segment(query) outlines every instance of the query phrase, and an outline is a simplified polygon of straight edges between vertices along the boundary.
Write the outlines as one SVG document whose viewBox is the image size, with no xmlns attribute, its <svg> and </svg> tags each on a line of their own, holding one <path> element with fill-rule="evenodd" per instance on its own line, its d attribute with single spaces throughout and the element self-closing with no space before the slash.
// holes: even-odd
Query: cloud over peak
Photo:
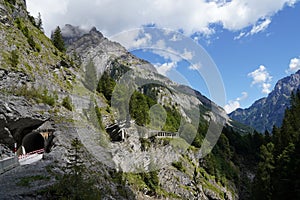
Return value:
<svg viewBox="0 0 300 200">
<path fill-rule="evenodd" d="M 286 73 L 294 73 L 298 71 L 299 69 L 300 71 L 300 57 L 296 58 L 292 58 L 290 61 L 288 71 L 287 69 Z"/>
<path fill-rule="evenodd" d="M 261 88 L 261 92 L 264 94 L 267 94 L 271 92 L 270 87 L 271 89 L 271 85 L 270 83 L 272 79 L 272 77 L 267 70 L 265 66 L 261 65 L 260 65 L 258 69 L 257 69 L 252 72 L 248 73 L 248 77 L 252 78 L 252 81 L 251 86 L 256 85 L 257 85 Z"/>
<path fill-rule="evenodd" d="M 240 102 L 248 98 L 248 93 L 246 92 L 242 92 L 242 96 L 237 98 L 234 100 L 230 100 L 224 107 L 224 109 L 228 114 L 239 108 L 240 108 Z"/>
</svg>

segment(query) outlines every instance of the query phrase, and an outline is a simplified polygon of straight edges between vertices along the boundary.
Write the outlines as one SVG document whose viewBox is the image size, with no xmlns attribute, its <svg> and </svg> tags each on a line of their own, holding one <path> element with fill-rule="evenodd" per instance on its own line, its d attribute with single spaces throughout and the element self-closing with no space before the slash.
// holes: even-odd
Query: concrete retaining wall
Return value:
<svg viewBox="0 0 300 200">
<path fill-rule="evenodd" d="M 6 171 L 7 171 L 17 166 L 19 166 L 19 162 L 17 157 L 13 156 L 15 157 L 4 158 L 6 159 L 0 160 L 0 174 L 5 172 Z"/>
</svg>

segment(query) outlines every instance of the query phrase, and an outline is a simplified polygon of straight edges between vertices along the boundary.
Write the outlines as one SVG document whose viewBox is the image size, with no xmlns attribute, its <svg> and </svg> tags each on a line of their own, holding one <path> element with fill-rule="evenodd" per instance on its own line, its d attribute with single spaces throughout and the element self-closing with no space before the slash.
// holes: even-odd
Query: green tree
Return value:
<svg viewBox="0 0 300 200">
<path fill-rule="evenodd" d="M 17 50 L 13 50 L 11 53 L 9 58 L 9 62 L 12 68 L 13 66 L 13 68 L 17 67 L 17 66 L 19 62 L 19 56 L 17 52 Z"/>
<path fill-rule="evenodd" d="M 149 107 L 146 96 L 141 93 L 137 91 L 135 91 L 132 96 L 130 101 L 129 108 L 130 114 L 132 118 L 134 118 L 137 125 L 144 126 L 150 122 L 149 109 Z"/>
<path fill-rule="evenodd" d="M 43 25 L 41 15 L 41 14 L 39 11 L 37 18 L 35 20 L 36 22 L 35 23 L 37 28 L 41 30 L 42 32 L 43 30 Z"/>
<path fill-rule="evenodd" d="M 294 158 L 293 158 L 295 150 L 295 145 L 291 142 L 283 151 L 278 157 L 276 163 L 276 167 L 273 176 L 273 182 L 274 190 L 273 199 L 293 199 L 294 196 L 294 192 L 290 192 L 293 191 L 294 185 L 294 163 Z"/>
<path fill-rule="evenodd" d="M 53 185 L 49 190 L 47 195 L 52 197 L 49 199 L 58 199 L 81 200 L 89 199 L 96 200 L 101 198 L 100 193 L 94 185 L 94 183 L 91 178 L 87 178 L 87 170 L 82 159 L 83 155 L 82 149 L 83 145 L 78 138 L 72 140 L 70 149 L 68 151 L 68 156 L 67 154 L 68 161 L 66 166 L 64 169 L 65 172 L 64 175 L 59 177 L 58 184 Z"/>
<path fill-rule="evenodd" d="M 263 200 L 271 200 L 272 198 L 273 187 L 272 182 L 271 176 L 274 169 L 274 164 L 275 164 L 273 155 L 274 145 L 273 143 L 268 143 L 265 147 L 263 144 L 260 149 L 261 151 L 261 161 L 259 162 L 257 172 L 254 180 L 253 191 L 253 195 L 254 199 Z"/>
<path fill-rule="evenodd" d="M 62 105 L 64 107 L 70 111 L 74 110 L 73 109 L 71 98 L 69 96 L 65 96 L 67 97 L 63 98 Z"/>
<path fill-rule="evenodd" d="M 97 87 L 97 90 L 98 92 L 103 94 L 108 101 L 112 100 L 111 99 L 112 93 L 115 87 L 116 83 L 114 80 L 115 79 L 112 79 L 107 71 L 104 71 L 104 72 L 100 79 L 99 80 Z"/>
<path fill-rule="evenodd" d="M 259 164 L 254 183 L 255 199 L 300 199 L 300 183 L 299 179 L 300 165 L 300 154 L 299 150 L 300 136 L 300 92 L 299 90 L 291 95 L 291 106 L 286 110 L 281 128 L 273 127 L 273 132 L 272 140 L 274 144 L 273 152 L 270 148 L 268 143 L 267 147 L 263 145 L 261 148 L 261 155 L 264 159 Z"/>
<path fill-rule="evenodd" d="M 61 31 L 60 27 L 58 25 L 57 27 L 54 31 L 51 36 L 51 39 L 53 44 L 59 51 L 64 52 L 65 52 L 65 46 Z"/>
</svg>

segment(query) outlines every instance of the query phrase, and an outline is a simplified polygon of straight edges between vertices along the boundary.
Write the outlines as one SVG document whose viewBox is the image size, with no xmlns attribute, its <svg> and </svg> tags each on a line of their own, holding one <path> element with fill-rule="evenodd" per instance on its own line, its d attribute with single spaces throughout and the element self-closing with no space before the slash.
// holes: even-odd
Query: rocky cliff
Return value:
<svg viewBox="0 0 300 200">
<path fill-rule="evenodd" d="M 300 71 L 293 74 L 282 79 L 277 82 L 272 92 L 265 98 L 258 100 L 252 105 L 246 109 L 238 109 L 228 115 L 235 120 L 248 125 L 254 128 L 259 132 L 264 133 L 267 129 L 270 133 L 274 125 L 280 127 L 283 119 L 285 110 L 290 106 L 290 101 L 291 93 L 300 88 Z"/>
</svg>

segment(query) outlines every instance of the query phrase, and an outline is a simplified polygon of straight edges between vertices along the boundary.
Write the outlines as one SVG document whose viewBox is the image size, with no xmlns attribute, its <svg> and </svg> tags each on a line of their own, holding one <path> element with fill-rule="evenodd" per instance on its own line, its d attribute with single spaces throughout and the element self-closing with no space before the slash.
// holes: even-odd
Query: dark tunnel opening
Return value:
<svg viewBox="0 0 300 200">
<path fill-rule="evenodd" d="M 38 133 L 29 133 L 23 138 L 22 143 L 22 144 L 25 149 L 26 153 L 28 153 L 36 150 L 43 149 L 45 144 L 44 139 L 42 135 Z"/>
</svg>

